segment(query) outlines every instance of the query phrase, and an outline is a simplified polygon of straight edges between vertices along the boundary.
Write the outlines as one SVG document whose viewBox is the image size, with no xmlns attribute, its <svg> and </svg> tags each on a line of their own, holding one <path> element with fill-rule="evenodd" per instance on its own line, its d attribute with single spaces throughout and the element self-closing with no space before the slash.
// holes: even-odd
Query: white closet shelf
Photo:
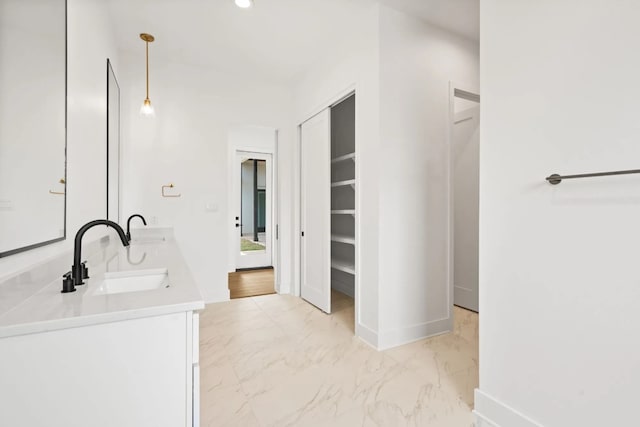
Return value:
<svg viewBox="0 0 640 427">
<path fill-rule="evenodd" d="M 331 210 L 331 214 L 338 215 L 355 215 L 355 209 L 344 209 L 340 210 Z"/>
<path fill-rule="evenodd" d="M 332 258 L 331 263 L 331 268 L 350 274 L 355 275 L 356 273 L 355 269 L 355 265 L 348 263 L 344 261 L 340 261 Z"/>
<path fill-rule="evenodd" d="M 349 153 L 335 158 L 331 160 L 331 163 L 335 164 L 336 163 L 348 160 L 352 160 L 355 161 L 355 152 L 353 153 Z"/>
<path fill-rule="evenodd" d="M 355 242 L 355 237 L 352 236 L 338 235 L 335 234 L 331 236 L 331 240 L 335 242 L 343 243 L 348 244 L 355 245 L 356 241 Z"/>
<path fill-rule="evenodd" d="M 355 179 L 352 179 L 348 180 L 332 182 L 331 184 L 331 187 L 336 187 L 349 186 L 355 187 L 356 181 Z"/>
</svg>

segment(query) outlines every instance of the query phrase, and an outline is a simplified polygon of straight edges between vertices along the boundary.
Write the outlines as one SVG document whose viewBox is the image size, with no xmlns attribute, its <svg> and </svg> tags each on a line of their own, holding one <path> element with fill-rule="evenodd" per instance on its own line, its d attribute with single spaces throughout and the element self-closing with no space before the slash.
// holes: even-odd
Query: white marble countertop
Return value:
<svg viewBox="0 0 640 427">
<path fill-rule="evenodd" d="M 68 266 L 64 269 L 62 260 L 54 260 L 42 265 L 34 266 L 34 271 L 25 272 L 0 284 L 0 315 L 0 338 L 103 323 L 203 309 L 204 302 L 171 233 L 161 229 L 133 230 L 133 240 L 129 247 L 124 247 L 118 239 L 111 236 L 110 243 L 99 248 L 87 259 L 90 278 L 85 280 L 85 285 L 76 287 L 76 292 L 62 294 L 62 275 L 69 270 L 72 263 L 72 255 L 66 256 Z M 95 290 L 104 280 L 105 272 L 119 272 L 160 269 L 168 269 L 170 287 L 153 290 L 103 295 L 95 295 Z"/>
</svg>

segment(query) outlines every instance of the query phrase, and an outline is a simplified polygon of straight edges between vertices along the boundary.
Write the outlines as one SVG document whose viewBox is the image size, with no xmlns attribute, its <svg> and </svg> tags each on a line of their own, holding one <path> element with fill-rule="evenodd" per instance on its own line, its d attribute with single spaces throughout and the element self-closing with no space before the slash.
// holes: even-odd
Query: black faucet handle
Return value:
<svg viewBox="0 0 640 427">
<path fill-rule="evenodd" d="M 78 265 L 74 264 L 72 266 L 72 271 L 71 275 L 75 286 L 85 285 L 84 278 L 88 276 L 88 270 L 83 262 Z"/>
<path fill-rule="evenodd" d="M 72 273 L 71 272 L 67 272 L 67 273 L 63 275 L 63 284 L 61 293 L 67 293 L 74 292 L 76 291 L 74 281 L 72 277 Z"/>
<path fill-rule="evenodd" d="M 90 278 L 88 269 L 86 265 L 86 262 L 88 261 L 85 261 L 81 263 L 82 267 L 82 279 L 86 279 Z"/>
</svg>

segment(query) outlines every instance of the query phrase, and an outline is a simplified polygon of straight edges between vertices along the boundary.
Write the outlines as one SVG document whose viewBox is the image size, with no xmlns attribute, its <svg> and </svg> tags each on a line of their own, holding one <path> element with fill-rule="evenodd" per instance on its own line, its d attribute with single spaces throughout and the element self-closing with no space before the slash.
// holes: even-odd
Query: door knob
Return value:
<svg viewBox="0 0 640 427">
<path fill-rule="evenodd" d="M 241 224 L 237 223 L 235 225 L 236 229 L 237 228 L 241 226 Z"/>
</svg>

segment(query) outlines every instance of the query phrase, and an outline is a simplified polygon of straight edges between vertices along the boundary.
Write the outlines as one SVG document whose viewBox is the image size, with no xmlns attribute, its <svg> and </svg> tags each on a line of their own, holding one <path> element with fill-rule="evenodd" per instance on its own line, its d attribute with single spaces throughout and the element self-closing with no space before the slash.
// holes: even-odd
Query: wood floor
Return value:
<svg viewBox="0 0 640 427">
<path fill-rule="evenodd" d="M 274 283 L 274 276 L 273 269 L 265 269 L 263 270 L 257 270 L 229 273 L 229 282 L 230 298 L 233 299 L 272 294 L 275 294 Z"/>
</svg>

